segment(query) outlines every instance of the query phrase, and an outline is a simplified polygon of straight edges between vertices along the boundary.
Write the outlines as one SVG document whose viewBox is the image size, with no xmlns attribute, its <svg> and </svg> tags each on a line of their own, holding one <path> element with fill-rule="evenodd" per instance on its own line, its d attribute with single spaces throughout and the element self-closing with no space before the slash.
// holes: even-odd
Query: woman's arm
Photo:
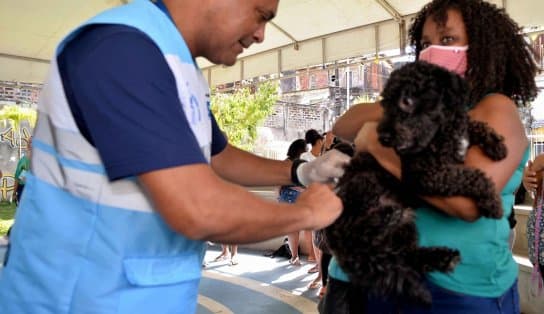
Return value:
<svg viewBox="0 0 544 314">
<path fill-rule="evenodd" d="M 362 126 L 367 122 L 378 121 L 381 119 L 383 111 L 379 101 L 374 103 L 361 103 L 353 106 L 340 117 L 336 121 L 333 127 L 333 134 L 341 138 L 350 142 L 353 142 Z"/>
<path fill-rule="evenodd" d="M 472 119 L 485 122 L 499 134 L 503 136 L 509 153 L 506 158 L 500 161 L 491 161 L 477 146 L 473 146 L 468 150 L 465 162 L 466 166 L 477 168 L 483 171 L 486 175 L 495 185 L 498 192 L 502 190 L 519 164 L 528 144 L 521 121 L 517 112 L 517 108 L 510 99 L 502 95 L 495 94 L 484 99 L 469 113 Z M 401 172 L 400 160 L 393 150 L 380 145 L 377 139 L 376 124 L 367 124 L 361 131 L 357 137 L 355 143 L 358 150 L 365 150 L 373 154 L 383 167 L 400 179 Z M 479 212 L 474 201 L 469 198 L 460 196 L 450 197 L 434 197 L 423 197 L 426 201 L 448 214 L 465 220 L 472 221 L 479 218 Z"/>
</svg>

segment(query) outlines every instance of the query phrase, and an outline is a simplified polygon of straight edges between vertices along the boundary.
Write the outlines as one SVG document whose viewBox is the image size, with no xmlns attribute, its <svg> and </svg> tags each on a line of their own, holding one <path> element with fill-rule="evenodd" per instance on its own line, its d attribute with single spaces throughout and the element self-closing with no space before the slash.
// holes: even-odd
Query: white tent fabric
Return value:
<svg viewBox="0 0 544 314">
<path fill-rule="evenodd" d="M 419 10 L 429 0 L 280 0 L 277 16 L 266 29 L 265 40 L 262 44 L 252 46 L 241 55 L 238 62 L 232 67 L 216 66 L 203 59 L 198 60 L 208 80 L 212 86 L 268 74 L 369 54 L 378 51 L 401 48 L 411 15 Z M 71 29 L 87 18 L 104 9 L 121 4 L 127 0 L 88 0 L 84 1 L 62 0 L 41 1 L 37 0 L 0 0 L 0 80 L 31 82 L 42 82 L 48 67 L 48 62 L 58 41 Z M 544 26 L 544 0 L 489 0 L 500 7 L 505 7 L 507 11 L 521 26 Z"/>
</svg>

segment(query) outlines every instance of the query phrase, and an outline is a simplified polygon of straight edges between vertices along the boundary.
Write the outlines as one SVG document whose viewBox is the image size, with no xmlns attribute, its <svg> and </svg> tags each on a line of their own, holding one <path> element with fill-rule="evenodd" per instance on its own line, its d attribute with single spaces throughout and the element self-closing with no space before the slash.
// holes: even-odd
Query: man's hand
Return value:
<svg viewBox="0 0 544 314">
<path fill-rule="evenodd" d="M 298 166 L 296 170 L 296 174 L 300 183 L 306 186 L 314 182 L 318 182 L 325 183 L 333 181 L 343 175 L 344 171 L 344 166 L 350 161 L 350 156 L 333 149 L 318 157 L 313 161 L 304 163 Z"/>
<path fill-rule="evenodd" d="M 309 186 L 305 191 L 300 194 L 295 203 L 295 205 L 303 206 L 311 210 L 311 216 L 313 220 L 310 225 L 312 230 L 315 230 L 323 228 L 331 224 L 338 218 L 342 211 L 342 203 L 330 187 L 324 184 L 314 183 Z"/>
</svg>

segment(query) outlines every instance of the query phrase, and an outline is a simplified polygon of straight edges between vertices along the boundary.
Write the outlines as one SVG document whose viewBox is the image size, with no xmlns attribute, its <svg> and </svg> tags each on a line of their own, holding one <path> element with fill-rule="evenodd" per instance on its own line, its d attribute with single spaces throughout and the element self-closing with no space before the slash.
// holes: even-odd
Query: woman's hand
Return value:
<svg viewBox="0 0 544 314">
<path fill-rule="evenodd" d="M 524 169 L 522 183 L 526 190 L 531 192 L 535 192 L 537 188 L 538 183 L 537 180 L 537 174 L 532 168 L 533 164 L 530 160 L 528 164 Z"/>
<path fill-rule="evenodd" d="M 358 132 L 354 140 L 355 147 L 356 151 L 361 152 L 370 152 L 373 147 L 377 144 L 379 144 L 378 141 L 377 127 L 378 123 L 376 122 L 366 122 L 361 128 Z"/>
<path fill-rule="evenodd" d="M 522 183 L 526 190 L 532 192 L 536 192 L 539 182 L 539 173 L 544 171 L 544 154 L 541 154 L 536 157 L 534 161 L 529 161 L 527 166 L 524 168 L 523 175 Z"/>
</svg>

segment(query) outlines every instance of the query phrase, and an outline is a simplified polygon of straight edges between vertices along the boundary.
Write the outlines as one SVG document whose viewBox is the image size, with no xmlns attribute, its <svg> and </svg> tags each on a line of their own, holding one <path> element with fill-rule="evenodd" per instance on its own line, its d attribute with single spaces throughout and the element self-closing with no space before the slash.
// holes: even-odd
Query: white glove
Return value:
<svg viewBox="0 0 544 314">
<path fill-rule="evenodd" d="M 344 166 L 350 161 L 351 157 L 337 150 L 332 149 L 314 160 L 300 164 L 296 170 L 296 175 L 299 181 L 302 185 L 307 186 L 314 182 L 334 182 L 338 178 L 342 176 L 344 172 Z"/>
</svg>

